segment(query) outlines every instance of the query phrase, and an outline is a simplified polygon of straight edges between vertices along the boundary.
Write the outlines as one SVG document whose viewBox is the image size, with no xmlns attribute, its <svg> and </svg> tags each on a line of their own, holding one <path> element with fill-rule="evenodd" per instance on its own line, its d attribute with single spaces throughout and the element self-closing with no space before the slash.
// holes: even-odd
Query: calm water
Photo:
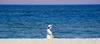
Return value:
<svg viewBox="0 0 100 44">
<path fill-rule="evenodd" d="M 100 38 L 100 5 L 0 5 L 0 38 L 46 38 L 46 33 L 47 27 L 49 24 L 53 25 L 52 29 L 51 30 L 55 38 Z"/>
</svg>

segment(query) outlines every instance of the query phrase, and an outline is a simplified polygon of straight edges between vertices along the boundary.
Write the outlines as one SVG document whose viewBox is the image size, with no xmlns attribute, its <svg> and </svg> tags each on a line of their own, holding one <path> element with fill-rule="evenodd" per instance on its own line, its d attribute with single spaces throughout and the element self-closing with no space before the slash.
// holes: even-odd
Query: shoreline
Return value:
<svg viewBox="0 0 100 44">
<path fill-rule="evenodd" d="M 59 38 L 61 39 L 56 38 L 52 39 L 42 38 L 43 39 L 33 38 L 35 39 L 28 38 L 18 39 L 15 38 L 11 39 L 0 39 L 0 43 L 3 44 L 100 44 L 100 38 L 80 38 L 82 39 L 78 38 L 74 38 L 76 39 L 70 38 Z"/>
</svg>

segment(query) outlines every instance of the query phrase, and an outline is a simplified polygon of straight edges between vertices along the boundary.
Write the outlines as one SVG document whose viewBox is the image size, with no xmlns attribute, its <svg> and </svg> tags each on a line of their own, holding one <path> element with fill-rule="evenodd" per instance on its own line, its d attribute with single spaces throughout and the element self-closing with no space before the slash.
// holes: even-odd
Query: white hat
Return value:
<svg viewBox="0 0 100 44">
<path fill-rule="evenodd" d="M 51 27 L 53 25 L 48 25 L 48 27 Z"/>
</svg>

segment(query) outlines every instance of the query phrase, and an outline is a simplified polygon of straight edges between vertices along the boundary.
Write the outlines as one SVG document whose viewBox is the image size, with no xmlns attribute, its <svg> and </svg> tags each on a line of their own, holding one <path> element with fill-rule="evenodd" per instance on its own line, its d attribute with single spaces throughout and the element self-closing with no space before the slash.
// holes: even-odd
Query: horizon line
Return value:
<svg viewBox="0 0 100 44">
<path fill-rule="evenodd" d="M 1 5 L 100 5 L 100 4 L 0 4 Z"/>
</svg>

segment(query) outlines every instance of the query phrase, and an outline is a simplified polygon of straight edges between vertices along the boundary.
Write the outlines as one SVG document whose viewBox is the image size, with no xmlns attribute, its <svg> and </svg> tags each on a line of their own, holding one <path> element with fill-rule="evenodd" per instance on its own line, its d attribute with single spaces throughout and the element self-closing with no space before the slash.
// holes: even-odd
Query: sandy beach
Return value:
<svg viewBox="0 0 100 44">
<path fill-rule="evenodd" d="M 76 38 L 74 39 L 63 39 L 65 38 L 61 39 L 44 39 L 46 38 L 42 39 L 30 39 L 26 38 L 28 39 L 0 39 L 0 44 L 100 44 L 100 38 L 92 38 L 80 39 Z"/>
</svg>

